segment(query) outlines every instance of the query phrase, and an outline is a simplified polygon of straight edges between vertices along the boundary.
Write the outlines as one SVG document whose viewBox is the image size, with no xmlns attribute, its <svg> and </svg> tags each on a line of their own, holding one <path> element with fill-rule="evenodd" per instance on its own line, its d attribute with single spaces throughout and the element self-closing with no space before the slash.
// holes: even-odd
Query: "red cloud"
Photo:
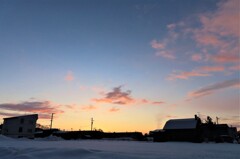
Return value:
<svg viewBox="0 0 240 159">
<path fill-rule="evenodd" d="M 219 83 L 215 83 L 204 87 L 200 89 L 193 91 L 189 93 L 188 92 L 188 96 L 191 100 L 191 98 L 195 98 L 208 95 L 213 93 L 218 90 L 225 89 L 225 88 L 239 86 L 240 84 L 240 83 L 239 79 L 235 79 L 231 80 L 225 81 Z"/>
<path fill-rule="evenodd" d="M 122 86 L 117 87 L 113 88 L 113 91 L 109 92 L 103 95 L 106 97 L 95 99 L 91 99 L 95 102 L 100 103 L 110 103 L 115 104 L 126 105 L 131 104 L 135 102 L 135 98 L 134 100 L 131 96 L 130 97 L 131 91 L 127 90 L 129 91 L 124 92 L 121 90 Z"/>
</svg>

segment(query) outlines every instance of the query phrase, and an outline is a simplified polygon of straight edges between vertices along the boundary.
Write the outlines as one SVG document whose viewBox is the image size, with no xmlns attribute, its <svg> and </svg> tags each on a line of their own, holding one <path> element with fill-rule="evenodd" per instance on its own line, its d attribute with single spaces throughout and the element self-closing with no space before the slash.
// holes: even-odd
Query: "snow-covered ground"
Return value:
<svg viewBox="0 0 240 159">
<path fill-rule="evenodd" d="M 236 159 L 240 159 L 240 145 L 236 144 L 226 144 L 204 143 L 200 144 L 194 143 L 182 143 L 174 142 L 158 143 L 148 142 L 126 141 L 93 140 L 64 140 L 54 137 L 42 139 L 29 140 L 27 139 L 13 139 L 5 137 L 0 135 L 0 159 L 68 159 L 134 159 L 193 159 Z"/>
</svg>

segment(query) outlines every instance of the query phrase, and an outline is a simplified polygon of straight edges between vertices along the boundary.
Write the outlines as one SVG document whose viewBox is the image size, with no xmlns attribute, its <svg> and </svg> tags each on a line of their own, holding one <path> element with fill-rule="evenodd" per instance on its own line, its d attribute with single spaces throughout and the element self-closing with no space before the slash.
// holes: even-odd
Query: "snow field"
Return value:
<svg viewBox="0 0 240 159">
<path fill-rule="evenodd" d="M 98 140 L 63 140 L 55 138 L 53 140 L 50 138 L 30 140 L 26 139 L 13 139 L 1 136 L 0 137 L 0 159 L 180 159 L 236 159 L 240 158 L 240 145 L 236 144 L 230 144 L 200 143 L 202 144 L 192 143 L 169 142 L 163 143 L 144 142 L 130 141 L 120 141 Z"/>
</svg>

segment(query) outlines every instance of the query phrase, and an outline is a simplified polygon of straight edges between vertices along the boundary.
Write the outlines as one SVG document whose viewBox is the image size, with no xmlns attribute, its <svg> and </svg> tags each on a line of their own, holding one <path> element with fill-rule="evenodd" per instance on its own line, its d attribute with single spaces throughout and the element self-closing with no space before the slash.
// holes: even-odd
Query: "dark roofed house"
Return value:
<svg viewBox="0 0 240 159">
<path fill-rule="evenodd" d="M 202 137 L 201 136 L 201 130 L 200 124 L 201 126 L 201 120 L 196 115 L 195 118 L 183 119 L 172 119 L 167 121 L 162 131 L 158 131 L 152 134 L 154 139 L 154 141 L 184 141 L 197 142 L 201 142 Z"/>
<path fill-rule="evenodd" d="M 167 121 L 163 129 L 165 130 L 169 130 L 184 129 L 195 129 L 197 127 L 198 121 L 194 118 L 190 118 L 188 119 L 172 119 Z"/>
</svg>

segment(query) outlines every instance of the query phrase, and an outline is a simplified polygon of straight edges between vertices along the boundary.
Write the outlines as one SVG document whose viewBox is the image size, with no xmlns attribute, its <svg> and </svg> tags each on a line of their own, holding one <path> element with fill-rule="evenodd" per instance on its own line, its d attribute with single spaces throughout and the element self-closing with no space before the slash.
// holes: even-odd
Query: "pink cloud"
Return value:
<svg viewBox="0 0 240 159">
<path fill-rule="evenodd" d="M 78 108 L 77 107 L 75 104 L 70 104 L 72 105 L 64 105 L 66 108 L 74 110 Z"/>
<path fill-rule="evenodd" d="M 199 43 L 205 45 L 210 45 L 216 47 L 220 46 L 218 45 L 222 45 L 225 43 L 219 39 L 216 35 L 212 35 L 208 33 L 204 33 L 201 31 L 197 32 L 195 32 L 195 40 Z"/>
<path fill-rule="evenodd" d="M 239 86 L 240 84 L 240 83 L 239 79 L 232 79 L 234 80 L 230 80 L 217 83 L 212 84 L 201 88 L 197 90 L 193 91 L 189 93 L 188 92 L 188 97 L 189 99 L 194 98 L 195 98 L 208 95 L 215 93 L 215 92 L 226 88 Z"/>
<path fill-rule="evenodd" d="M 166 103 L 162 101 L 156 101 L 151 103 L 154 105 L 160 105 Z"/>
<path fill-rule="evenodd" d="M 203 31 L 209 33 L 214 33 L 221 36 L 230 36 L 239 37 L 240 35 L 239 24 L 240 12 L 239 7 L 240 3 L 239 0 L 228 0 L 230 1 L 225 1 L 218 3 L 218 9 L 217 11 L 213 13 L 207 14 L 201 16 L 200 19 L 203 25 Z"/>
<path fill-rule="evenodd" d="M 173 60 L 177 58 L 176 57 L 172 52 L 168 51 L 159 51 L 155 53 L 156 56 L 160 56 L 165 58 Z"/>
<path fill-rule="evenodd" d="M 74 80 L 74 76 L 72 72 L 73 71 L 68 71 L 67 75 L 65 76 L 65 80 L 68 81 L 73 81 Z"/>
<path fill-rule="evenodd" d="M 211 58 L 214 62 L 221 63 L 235 62 L 239 62 L 240 60 L 240 55 L 238 54 L 219 54 L 211 56 Z"/>
<path fill-rule="evenodd" d="M 240 70 L 240 65 L 235 65 L 228 68 L 230 70 L 236 71 Z"/>
<path fill-rule="evenodd" d="M 116 112 L 121 110 L 119 109 L 114 107 L 109 110 L 111 112 Z"/>
<path fill-rule="evenodd" d="M 140 102 L 140 103 L 145 104 L 149 103 L 149 100 L 145 99 L 142 99 Z"/>
<path fill-rule="evenodd" d="M 83 110 L 93 110 L 97 109 L 97 107 L 92 105 L 88 105 L 81 108 Z"/>
<path fill-rule="evenodd" d="M 239 18 L 240 20 L 240 11 L 239 9 L 240 1 L 236 0 L 231 0 L 229 1 L 223 1 L 218 4 L 218 10 L 214 12 L 209 13 L 200 15 L 200 22 L 202 27 L 198 29 L 192 29 L 194 34 L 195 39 L 198 45 L 205 47 L 211 46 L 215 48 L 215 51 L 211 53 L 210 58 L 213 62 L 220 63 L 227 63 L 238 62 L 240 59 L 239 52 L 240 48 L 239 47 L 240 27 Z"/>
<path fill-rule="evenodd" d="M 172 24 L 167 25 L 167 28 L 170 30 L 172 30 L 176 28 L 176 24 L 172 23 Z"/>
<path fill-rule="evenodd" d="M 158 42 L 157 40 L 153 40 L 152 42 L 151 40 L 151 44 L 152 48 L 159 49 L 164 49 L 166 45 L 164 42 Z"/>
<path fill-rule="evenodd" d="M 169 44 L 174 43 L 174 41 L 178 38 L 179 34 L 180 33 L 175 32 L 175 30 L 174 30 L 177 25 L 178 24 L 169 24 L 168 26 L 167 24 L 168 33 L 167 37 L 160 41 L 154 40 L 151 41 L 151 44 L 152 48 L 156 49 L 156 51 L 155 56 L 162 57 L 164 58 L 173 60 L 177 58 L 176 57 L 171 49 L 169 49 Z"/>
<path fill-rule="evenodd" d="M 200 54 L 193 54 L 191 57 L 192 61 L 201 61 L 202 59 L 202 55 Z"/>
<path fill-rule="evenodd" d="M 145 99 L 140 99 L 142 100 L 138 100 L 138 104 L 142 104 L 155 105 L 160 105 L 166 103 L 162 101 L 153 101 Z"/>
<path fill-rule="evenodd" d="M 45 118 L 49 118 L 51 113 L 57 114 L 61 114 L 65 112 L 60 108 L 64 105 L 54 104 L 53 102 L 47 101 L 24 101 L 26 102 L 14 103 L 4 103 L 0 104 L 0 109 L 5 110 L 12 111 L 14 112 L 10 114 L 15 114 L 16 111 L 24 113 L 38 113 L 40 117 L 41 119 L 41 117 Z M 7 115 L 6 113 L 5 115 Z"/>
<path fill-rule="evenodd" d="M 192 71 L 190 72 L 182 72 L 178 73 L 170 74 L 167 79 L 170 80 L 182 79 L 186 80 L 190 78 L 191 77 L 203 77 L 210 76 L 210 74 L 198 72 L 199 71 Z"/>
<path fill-rule="evenodd" d="M 223 66 L 203 66 L 199 68 L 200 71 L 207 72 L 221 72 L 225 70 L 225 67 Z"/>
<path fill-rule="evenodd" d="M 127 105 L 131 104 L 135 102 L 135 98 L 134 100 L 130 95 L 131 95 L 131 91 L 127 90 L 129 91 L 124 92 L 121 90 L 122 86 L 117 87 L 113 88 L 113 90 L 105 94 L 103 98 L 95 98 L 91 100 L 97 103 L 110 103 L 114 104 Z"/>
</svg>

